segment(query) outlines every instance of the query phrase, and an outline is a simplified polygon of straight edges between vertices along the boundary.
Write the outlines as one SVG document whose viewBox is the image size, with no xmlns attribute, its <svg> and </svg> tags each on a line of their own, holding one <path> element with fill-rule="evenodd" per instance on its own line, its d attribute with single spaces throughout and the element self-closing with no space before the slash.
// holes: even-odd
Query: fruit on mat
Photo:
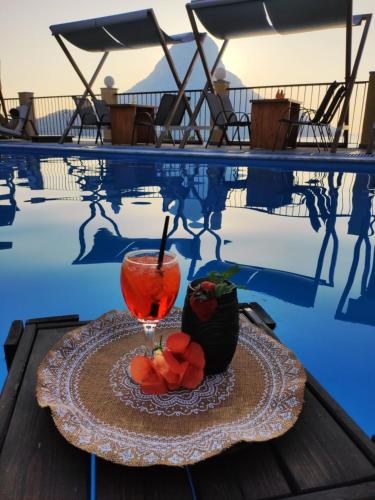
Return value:
<svg viewBox="0 0 375 500">
<path fill-rule="evenodd" d="M 205 358 L 203 349 L 197 342 L 191 342 L 190 336 L 182 332 L 175 332 L 168 337 L 164 351 L 161 344 L 155 349 L 153 359 L 143 356 L 136 356 L 131 363 L 131 376 L 135 383 L 140 384 L 143 392 L 147 394 L 163 394 L 170 390 L 175 390 L 180 388 L 191 389 L 195 389 L 202 382 L 204 375 Z"/>
</svg>

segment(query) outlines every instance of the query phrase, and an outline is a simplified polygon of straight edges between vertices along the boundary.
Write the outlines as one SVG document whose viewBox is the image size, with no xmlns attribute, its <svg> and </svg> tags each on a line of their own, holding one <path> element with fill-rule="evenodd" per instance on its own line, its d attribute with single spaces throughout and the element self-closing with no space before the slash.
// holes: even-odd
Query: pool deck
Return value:
<svg viewBox="0 0 375 500">
<path fill-rule="evenodd" d="M 362 166 L 368 169 L 371 165 L 375 165 L 375 154 L 368 155 L 362 150 L 351 149 L 341 150 L 334 154 L 327 152 L 319 152 L 314 148 L 300 148 L 293 150 L 274 151 L 241 149 L 237 146 L 223 147 L 211 147 L 207 149 L 201 146 L 190 146 L 183 149 L 176 147 L 165 146 L 158 148 L 151 146 L 115 146 L 110 144 L 96 145 L 92 142 L 70 143 L 61 144 L 55 143 L 34 143 L 29 141 L 13 140 L 0 140 L 0 152 L 4 150 L 16 153 L 54 154 L 63 154 L 98 156 L 145 156 L 164 159 L 172 157 L 174 158 L 214 160 L 237 162 L 259 161 L 276 164 L 282 162 L 310 163 L 331 164 L 340 164 L 340 169 L 345 169 L 345 164 L 350 165 Z"/>
</svg>

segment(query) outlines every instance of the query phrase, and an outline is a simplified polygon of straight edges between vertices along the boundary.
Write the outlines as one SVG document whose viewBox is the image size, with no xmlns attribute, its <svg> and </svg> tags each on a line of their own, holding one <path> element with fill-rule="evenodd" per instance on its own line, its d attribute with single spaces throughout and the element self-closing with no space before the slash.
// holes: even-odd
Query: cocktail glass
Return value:
<svg viewBox="0 0 375 500">
<path fill-rule="evenodd" d="M 121 288 L 124 299 L 132 315 L 143 324 L 146 340 L 146 355 L 152 358 L 155 345 L 155 329 L 159 321 L 166 317 L 173 305 L 178 294 L 180 283 L 180 271 L 177 258 L 173 253 L 165 251 L 162 264 L 158 264 L 159 250 L 137 250 L 126 254 L 123 261 L 121 271 Z"/>
</svg>

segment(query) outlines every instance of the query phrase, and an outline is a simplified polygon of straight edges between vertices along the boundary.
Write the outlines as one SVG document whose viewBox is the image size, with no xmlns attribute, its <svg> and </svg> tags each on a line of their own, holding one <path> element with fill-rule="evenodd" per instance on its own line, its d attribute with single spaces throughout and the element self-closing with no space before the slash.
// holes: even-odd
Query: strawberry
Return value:
<svg viewBox="0 0 375 500">
<path fill-rule="evenodd" d="M 193 311 L 200 321 L 208 321 L 211 317 L 215 311 L 217 306 L 216 292 L 216 284 L 210 281 L 206 280 L 198 285 L 194 290 L 190 298 L 190 305 Z"/>
<path fill-rule="evenodd" d="M 163 377 L 156 372 L 141 383 L 141 388 L 142 392 L 146 394 L 164 394 L 168 391 L 168 387 L 166 382 Z"/>
<path fill-rule="evenodd" d="M 161 338 L 159 344 L 154 350 L 154 355 L 152 359 L 145 356 L 136 356 L 131 363 L 131 376 L 133 380 L 141 386 L 141 390 L 146 394 L 164 394 L 170 390 L 176 390 L 180 388 L 191 389 L 195 389 L 200 384 L 204 377 L 204 371 L 205 361 L 204 352 L 201 346 L 195 342 L 191 342 L 191 336 L 182 332 L 174 332 L 168 338 L 164 350 Z M 211 302 L 211 299 L 204 300 L 204 304 Z"/>
<path fill-rule="evenodd" d="M 165 355 L 162 351 L 159 350 L 154 354 L 153 365 L 158 374 L 162 376 L 167 384 L 168 389 L 174 389 L 179 387 L 180 381 L 184 372 L 184 370 L 181 374 L 173 372 L 170 367 L 166 360 Z"/>
<path fill-rule="evenodd" d="M 189 365 L 183 377 L 181 382 L 181 386 L 186 389 L 194 389 L 198 387 L 202 381 L 204 377 L 204 372 L 202 368 L 198 368 L 192 365 Z"/>
<path fill-rule="evenodd" d="M 145 356 L 135 356 L 132 360 L 130 369 L 132 378 L 135 382 L 140 384 L 154 372 L 151 360 Z"/>
<path fill-rule="evenodd" d="M 176 332 L 171 334 L 170 334 L 166 342 L 166 345 L 167 349 L 168 349 L 174 353 L 184 353 L 189 344 L 191 339 L 189 335 L 182 332 Z"/>
<path fill-rule="evenodd" d="M 215 283 L 208 281 L 202 281 L 199 286 L 202 290 L 207 291 L 207 292 L 212 291 L 215 289 L 216 285 Z"/>
<path fill-rule="evenodd" d="M 178 359 L 176 354 L 175 356 L 171 351 L 167 350 L 164 353 L 164 358 L 170 370 L 174 373 L 182 377 L 187 368 L 189 363 L 184 359 Z"/>
<path fill-rule="evenodd" d="M 205 365 L 205 357 L 204 352 L 201 346 L 201 345 L 196 342 L 191 342 L 185 352 L 183 356 L 186 361 L 188 361 L 189 364 L 198 368 L 203 369 Z"/>
<path fill-rule="evenodd" d="M 217 301 L 216 297 L 207 298 L 206 300 L 197 297 L 193 294 L 190 298 L 189 302 L 191 307 L 193 311 L 200 321 L 207 321 L 211 318 L 215 311 L 217 307 Z"/>
<path fill-rule="evenodd" d="M 142 391 L 146 394 L 164 394 L 169 390 L 165 379 L 158 372 L 155 368 L 151 359 L 144 356 L 136 356 L 131 363 L 131 375 L 133 380 L 141 386 Z"/>
</svg>

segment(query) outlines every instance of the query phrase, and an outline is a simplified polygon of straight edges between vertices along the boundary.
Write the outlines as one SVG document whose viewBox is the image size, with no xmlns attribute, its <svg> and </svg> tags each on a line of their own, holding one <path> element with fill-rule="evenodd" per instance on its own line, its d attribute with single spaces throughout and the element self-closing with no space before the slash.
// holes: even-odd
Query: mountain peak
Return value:
<svg viewBox="0 0 375 500">
<path fill-rule="evenodd" d="M 164 55 L 158 62 L 152 72 L 144 79 L 140 81 L 126 92 L 144 92 L 161 91 L 178 90 L 165 57 Z M 170 50 L 171 55 L 181 80 L 184 76 L 196 49 L 195 41 L 189 43 L 174 45 Z M 187 87 L 189 89 L 202 89 L 206 81 L 202 64 L 198 56 L 198 58 Z M 215 42 L 211 38 L 207 36 L 204 43 L 204 49 L 210 68 L 213 64 L 218 54 L 218 48 Z M 227 70 L 227 79 L 230 83 L 231 87 L 242 87 L 244 86 L 240 79 L 235 75 Z"/>
</svg>

